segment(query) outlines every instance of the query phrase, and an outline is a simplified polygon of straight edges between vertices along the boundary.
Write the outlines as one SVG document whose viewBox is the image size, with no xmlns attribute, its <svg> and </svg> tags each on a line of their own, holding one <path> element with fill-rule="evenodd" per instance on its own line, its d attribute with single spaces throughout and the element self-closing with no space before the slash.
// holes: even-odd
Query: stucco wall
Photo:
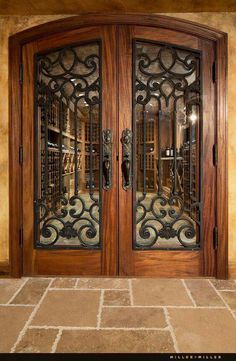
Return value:
<svg viewBox="0 0 236 361">
<path fill-rule="evenodd" d="M 0 59 L 1 63 L 0 68 L 0 116 L 0 180 L 0 198 L 1 202 L 0 213 L 0 261 L 7 261 L 9 257 L 9 204 L 9 184 L 8 161 L 8 141 L 10 133 L 9 127 L 8 106 L 8 99 L 7 95 L 8 89 L 8 37 L 13 34 L 20 31 L 42 23 L 66 17 L 62 15 L 44 16 L 0 16 Z M 214 13 L 172 13 L 167 15 L 185 19 L 208 25 L 228 33 L 229 39 L 229 51 L 228 98 L 228 138 L 229 190 L 229 259 L 230 265 L 236 265 L 236 165 L 236 100 L 236 13 Z"/>
</svg>

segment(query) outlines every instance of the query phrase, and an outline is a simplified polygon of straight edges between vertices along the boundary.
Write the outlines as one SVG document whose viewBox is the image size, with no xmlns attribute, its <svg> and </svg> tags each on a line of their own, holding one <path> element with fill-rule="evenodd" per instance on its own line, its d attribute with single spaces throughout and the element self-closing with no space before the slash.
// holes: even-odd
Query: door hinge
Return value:
<svg viewBox="0 0 236 361">
<path fill-rule="evenodd" d="M 215 227 L 214 226 L 213 235 L 214 249 L 217 250 L 218 248 L 218 229 L 219 228 Z"/>
<path fill-rule="evenodd" d="M 20 227 L 19 236 L 19 243 L 21 249 L 23 246 L 23 226 Z"/>
<path fill-rule="evenodd" d="M 212 80 L 214 84 L 216 81 L 216 62 L 214 61 L 212 65 Z"/>
<path fill-rule="evenodd" d="M 217 166 L 218 160 L 218 147 L 216 143 L 213 145 L 213 165 L 216 166 Z"/>
<path fill-rule="evenodd" d="M 23 163 L 23 147 L 21 144 L 19 147 L 19 162 L 21 166 Z"/>
<path fill-rule="evenodd" d="M 19 68 L 19 81 L 21 85 L 23 82 L 23 67 L 22 63 L 20 63 Z"/>
</svg>

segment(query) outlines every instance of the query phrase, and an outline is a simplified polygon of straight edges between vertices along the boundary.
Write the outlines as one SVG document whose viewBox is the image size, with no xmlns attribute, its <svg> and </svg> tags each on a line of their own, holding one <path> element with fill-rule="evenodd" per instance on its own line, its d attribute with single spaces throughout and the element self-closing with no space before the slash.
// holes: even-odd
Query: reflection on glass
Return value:
<svg viewBox="0 0 236 361">
<path fill-rule="evenodd" d="M 100 247 L 99 222 L 101 214 L 101 204 L 99 195 L 100 183 L 99 171 L 100 167 L 100 106 L 99 43 L 93 43 L 74 47 L 68 47 L 45 54 L 37 54 L 35 65 L 35 108 L 36 112 L 35 127 L 35 225 L 36 247 L 69 247 L 96 248 Z"/>
<path fill-rule="evenodd" d="M 134 80 L 135 92 L 134 106 L 135 110 L 134 128 L 135 142 L 135 166 L 136 190 L 135 194 L 136 210 L 136 224 L 134 248 L 141 249 L 191 249 L 200 247 L 200 127 L 201 115 L 200 54 L 166 45 L 136 41 L 135 46 L 135 76 Z"/>
</svg>

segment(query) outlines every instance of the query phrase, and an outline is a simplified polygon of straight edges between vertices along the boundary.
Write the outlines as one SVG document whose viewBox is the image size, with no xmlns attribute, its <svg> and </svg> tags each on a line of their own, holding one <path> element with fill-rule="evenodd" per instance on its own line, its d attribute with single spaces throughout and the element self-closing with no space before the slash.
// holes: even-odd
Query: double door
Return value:
<svg viewBox="0 0 236 361">
<path fill-rule="evenodd" d="M 215 220 L 215 169 L 212 160 L 212 151 L 215 141 L 214 84 L 212 80 L 212 65 L 214 61 L 214 43 L 180 32 L 159 28 L 125 25 L 102 25 L 81 28 L 42 38 L 23 46 L 23 146 L 24 150 L 23 183 L 23 219 L 24 233 L 23 256 L 23 274 L 28 275 L 89 275 L 158 276 L 171 277 L 215 275 L 215 253 L 213 239 Z"/>
</svg>

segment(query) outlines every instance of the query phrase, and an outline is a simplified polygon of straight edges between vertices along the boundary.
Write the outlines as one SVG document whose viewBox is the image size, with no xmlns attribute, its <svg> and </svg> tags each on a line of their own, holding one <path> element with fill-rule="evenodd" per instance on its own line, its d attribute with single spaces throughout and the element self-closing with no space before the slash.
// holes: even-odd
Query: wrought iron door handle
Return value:
<svg viewBox="0 0 236 361">
<path fill-rule="evenodd" d="M 111 166 L 110 159 L 109 161 L 108 159 L 103 161 L 103 175 L 105 180 L 104 187 L 105 189 L 109 189 L 111 185 L 111 174 L 110 169 L 111 171 Z"/>
<path fill-rule="evenodd" d="M 112 186 L 112 132 L 110 129 L 106 129 L 102 131 L 103 147 L 103 160 L 102 164 L 103 178 L 103 187 L 105 190 L 109 190 Z"/>
<path fill-rule="evenodd" d="M 127 159 L 122 162 L 122 169 L 124 181 L 123 184 L 125 189 L 129 188 L 130 184 L 130 173 L 131 167 L 130 160 Z"/>
<path fill-rule="evenodd" d="M 129 189 L 132 185 L 132 131 L 128 129 L 124 129 L 122 133 L 121 144 L 122 142 L 122 165 L 121 165 L 123 177 L 123 187 L 125 190 Z"/>
</svg>

